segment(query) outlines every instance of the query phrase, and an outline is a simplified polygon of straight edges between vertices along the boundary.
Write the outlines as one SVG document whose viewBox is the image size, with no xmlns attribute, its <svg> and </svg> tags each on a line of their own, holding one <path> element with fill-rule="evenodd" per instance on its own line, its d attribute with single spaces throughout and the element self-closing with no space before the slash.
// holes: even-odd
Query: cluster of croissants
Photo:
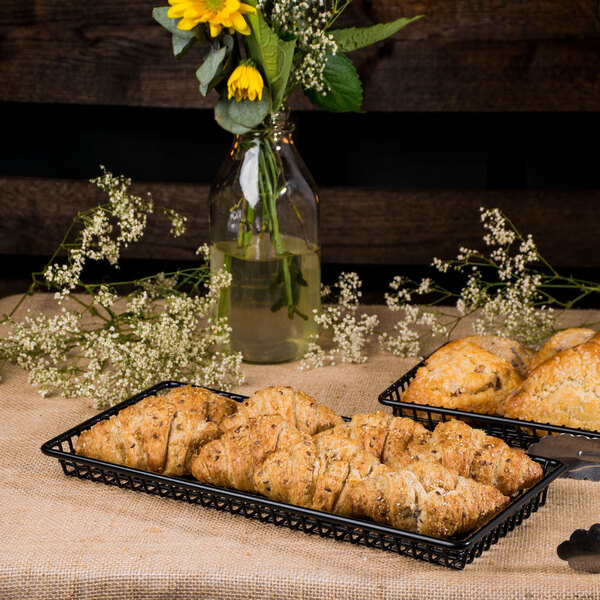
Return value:
<svg viewBox="0 0 600 600">
<path fill-rule="evenodd" d="M 506 506 L 510 496 L 535 484 L 543 475 L 542 467 L 523 452 L 458 420 L 439 423 L 433 432 L 409 418 L 392 417 L 382 411 L 355 415 L 349 422 L 302 391 L 282 386 L 267 387 L 240 403 L 195 386 L 176 387 L 162 396 L 148 397 L 84 431 L 77 440 L 75 452 L 87 457 L 171 476 L 192 476 L 201 482 L 264 495 L 270 499 L 345 516 L 364 517 L 399 528 L 445 539 L 480 527 Z"/>
</svg>

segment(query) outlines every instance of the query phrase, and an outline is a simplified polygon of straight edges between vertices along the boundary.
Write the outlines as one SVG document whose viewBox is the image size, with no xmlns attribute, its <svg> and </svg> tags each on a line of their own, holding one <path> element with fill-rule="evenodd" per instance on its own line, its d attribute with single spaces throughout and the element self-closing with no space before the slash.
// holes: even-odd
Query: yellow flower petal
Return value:
<svg viewBox="0 0 600 600">
<path fill-rule="evenodd" d="M 239 9 L 241 3 L 237 0 L 226 0 L 225 3 L 225 10 L 226 10 L 230 13 L 237 12 Z"/>
<path fill-rule="evenodd" d="M 197 21 L 196 21 L 192 19 L 182 18 L 178 23 L 178 28 L 185 31 L 186 30 L 190 30 L 194 28 L 197 24 Z"/>
<path fill-rule="evenodd" d="M 257 98 L 262 101 L 262 96 L 264 85 L 262 77 L 259 71 L 255 67 L 250 64 L 239 64 L 229 77 L 227 84 L 228 90 L 228 99 L 234 97 L 237 102 L 247 99 L 254 102 Z"/>
<path fill-rule="evenodd" d="M 236 0 L 168 0 L 170 6 L 168 16 L 175 19 L 181 18 L 177 27 L 182 30 L 189 30 L 201 23 L 209 23 L 211 37 L 219 36 L 223 27 L 229 29 L 231 33 L 235 31 L 248 36 L 252 31 L 243 17 L 243 13 L 256 12 L 256 8 Z"/>
<path fill-rule="evenodd" d="M 182 17 L 185 11 L 184 9 L 183 9 L 179 6 L 173 6 L 168 10 L 167 15 L 170 18 L 178 18 Z"/>
<path fill-rule="evenodd" d="M 232 23 L 236 30 L 240 31 L 241 32 L 247 28 L 248 27 L 246 22 L 244 18 L 241 14 L 236 12 L 231 15 L 231 19 Z"/>
</svg>

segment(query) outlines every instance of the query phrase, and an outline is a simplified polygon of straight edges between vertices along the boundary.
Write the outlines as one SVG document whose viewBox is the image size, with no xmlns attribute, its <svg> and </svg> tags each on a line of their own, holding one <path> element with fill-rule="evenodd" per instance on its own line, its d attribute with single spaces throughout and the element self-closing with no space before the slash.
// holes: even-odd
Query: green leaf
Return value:
<svg viewBox="0 0 600 600">
<path fill-rule="evenodd" d="M 275 110 L 279 109 L 282 103 L 291 71 L 293 58 L 296 45 L 296 39 L 286 41 L 279 40 L 278 46 L 279 54 L 278 58 L 279 62 L 279 74 L 277 78 L 271 82 L 270 88 L 273 99 L 273 106 Z"/>
<path fill-rule="evenodd" d="M 296 43 L 296 39 L 284 41 L 280 39 L 274 31 L 269 27 L 261 13 L 249 13 L 245 15 L 253 34 L 247 37 L 246 40 L 251 56 L 259 66 L 267 79 L 267 84 L 271 92 L 275 110 L 281 104 L 290 73 Z"/>
<path fill-rule="evenodd" d="M 230 102 L 222 97 L 215 105 L 214 112 L 215 119 L 222 128 L 234 134 L 241 134 L 248 133 L 250 129 L 239 124 L 232 120 L 229 114 Z"/>
<path fill-rule="evenodd" d="M 253 128 L 257 126 L 265 119 L 269 112 L 270 104 L 270 98 L 267 90 L 263 88 L 262 100 L 243 100 L 238 102 L 233 99 L 229 101 L 230 103 L 229 114 L 232 120 L 241 125 L 249 128 Z"/>
<path fill-rule="evenodd" d="M 176 58 L 179 58 L 185 54 L 197 41 L 196 36 L 189 39 L 185 39 L 176 35 L 172 35 L 172 42 L 173 52 Z"/>
<path fill-rule="evenodd" d="M 167 14 L 170 7 L 158 7 L 153 9 L 152 15 L 155 20 L 172 34 L 172 43 L 174 55 L 178 58 L 182 56 L 188 49 L 198 41 L 197 37 L 193 31 L 185 31 L 178 29 L 177 25 L 180 19 L 171 19 Z"/>
<path fill-rule="evenodd" d="M 413 18 L 400 18 L 396 20 L 385 23 L 376 24 L 370 27 L 356 28 L 357 27 L 337 29 L 331 31 L 338 46 L 338 52 L 349 52 L 363 47 L 368 46 L 383 40 L 394 34 L 407 25 L 423 17 L 425 15 L 420 15 Z"/>
<path fill-rule="evenodd" d="M 212 46 L 207 57 L 202 64 L 196 71 L 196 76 L 200 84 L 199 89 L 201 94 L 205 96 L 214 86 L 213 82 L 221 70 L 222 64 L 227 54 L 228 48 L 224 46 L 215 50 Z"/>
<path fill-rule="evenodd" d="M 346 56 L 339 54 L 333 55 L 329 54 L 323 75 L 327 92 L 323 93 L 312 90 L 305 90 L 306 95 L 312 103 L 329 112 L 364 112 L 361 107 L 363 98 L 361 81 L 352 62 Z"/>
<path fill-rule="evenodd" d="M 193 31 L 184 31 L 177 28 L 177 25 L 180 19 L 173 19 L 168 16 L 169 7 L 158 7 L 153 9 L 152 14 L 153 18 L 161 25 L 171 33 L 180 37 L 187 39 L 194 37 Z"/>
<path fill-rule="evenodd" d="M 216 120 L 221 127 L 230 132 L 236 134 L 241 134 L 249 132 L 263 121 L 269 112 L 270 104 L 270 97 L 267 90 L 263 89 L 263 99 L 254 101 L 246 100 L 238 102 L 233 99 L 229 100 L 223 97 L 216 103 L 214 114 Z"/>
</svg>

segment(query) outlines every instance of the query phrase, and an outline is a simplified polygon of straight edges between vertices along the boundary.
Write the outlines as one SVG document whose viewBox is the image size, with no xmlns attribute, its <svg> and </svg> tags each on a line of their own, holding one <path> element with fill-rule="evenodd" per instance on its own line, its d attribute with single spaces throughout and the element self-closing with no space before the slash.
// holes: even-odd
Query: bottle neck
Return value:
<svg viewBox="0 0 600 600">
<path fill-rule="evenodd" d="M 292 134 L 294 128 L 294 124 L 289 118 L 289 110 L 285 109 L 274 113 L 270 113 L 265 119 L 263 123 L 254 131 L 243 136 L 244 140 L 252 140 L 260 137 L 268 139 L 273 143 L 277 143 L 283 139 L 286 139 L 291 142 Z"/>
<path fill-rule="evenodd" d="M 282 109 L 281 111 L 270 113 L 265 120 L 266 129 L 268 129 L 279 135 L 293 132 L 294 124 L 290 121 L 289 116 L 290 112 L 289 109 Z"/>
</svg>

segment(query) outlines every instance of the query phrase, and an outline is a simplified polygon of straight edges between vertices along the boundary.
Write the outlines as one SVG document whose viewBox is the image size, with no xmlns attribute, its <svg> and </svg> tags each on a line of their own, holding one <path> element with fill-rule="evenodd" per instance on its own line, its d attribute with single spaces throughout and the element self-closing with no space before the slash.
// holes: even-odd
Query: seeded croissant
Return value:
<svg viewBox="0 0 600 600">
<path fill-rule="evenodd" d="M 199 480 L 219 486 L 252 492 L 256 491 L 254 480 L 255 470 L 274 452 L 304 440 L 310 440 L 311 436 L 292 426 L 279 415 L 267 415 L 245 420 L 235 428 L 225 431 L 220 438 L 211 441 L 201 448 L 191 467 L 192 475 Z"/>
<path fill-rule="evenodd" d="M 287 423 L 303 432 L 313 435 L 343 422 L 343 419 L 327 406 L 321 404 L 304 392 L 295 390 L 288 386 L 272 386 L 267 388 L 260 390 L 241 404 L 238 411 L 233 415 L 225 420 L 222 425 L 222 429 L 232 429 L 244 423 L 250 418 L 268 415 L 280 415 Z"/>
<path fill-rule="evenodd" d="M 508 499 L 495 488 L 458 476 L 440 465 L 429 463 L 412 463 L 406 467 L 392 470 L 344 437 L 331 432 L 324 432 L 312 438 L 271 454 L 255 473 L 254 480 L 258 492 L 274 499 L 345 516 L 367 516 L 379 522 L 403 529 L 445 538 L 477 528 L 490 519 L 506 505 Z"/>
<path fill-rule="evenodd" d="M 510 447 L 500 439 L 487 435 L 484 431 L 473 428 L 461 421 L 455 420 L 439 423 L 432 432 L 410 418 L 392 417 L 381 411 L 371 413 L 356 414 L 350 422 L 336 427 L 333 431 L 348 438 L 387 465 L 393 468 L 404 466 L 414 461 L 436 462 L 464 477 L 470 477 L 481 483 L 493 485 L 506 495 L 511 495 L 522 489 L 529 488 L 543 477 L 543 469 L 520 449 Z"/>
<path fill-rule="evenodd" d="M 123 409 L 108 419 L 100 422 L 81 434 L 76 443 L 75 452 L 83 456 L 117 464 L 168 475 L 180 476 L 189 474 L 192 462 L 203 445 L 221 435 L 220 423 L 237 409 L 238 403 L 202 388 L 186 386 L 173 389 L 161 397 L 148 397 Z"/>
<path fill-rule="evenodd" d="M 348 438 L 330 431 L 325 431 L 312 437 L 293 428 L 278 414 L 251 419 L 201 448 L 192 466 L 192 474 L 202 482 L 261 493 L 268 498 L 346 516 L 368 516 L 379 522 L 440 537 L 447 537 L 478 527 L 498 512 L 509 500 L 496 489 L 456 475 L 440 465 L 429 463 L 415 463 L 395 471 L 383 465 L 374 457 L 357 446 Z"/>
</svg>

